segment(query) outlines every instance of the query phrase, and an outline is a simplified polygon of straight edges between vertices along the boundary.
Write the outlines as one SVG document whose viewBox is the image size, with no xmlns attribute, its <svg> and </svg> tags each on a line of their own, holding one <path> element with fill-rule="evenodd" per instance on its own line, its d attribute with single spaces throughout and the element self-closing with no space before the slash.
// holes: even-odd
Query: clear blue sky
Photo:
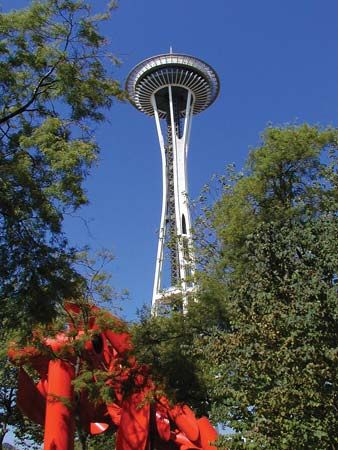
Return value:
<svg viewBox="0 0 338 450">
<path fill-rule="evenodd" d="M 250 148 L 259 142 L 259 135 L 268 123 L 279 124 L 290 122 L 338 125 L 338 0 L 213 0 L 209 2 L 198 0 L 121 0 L 119 8 L 103 31 L 111 42 L 115 53 L 124 63 L 114 74 L 123 83 L 129 71 L 144 58 L 168 51 L 172 44 L 174 51 L 190 54 L 200 58 L 212 65 L 218 73 L 221 81 L 221 93 L 214 105 L 193 120 L 189 160 L 189 181 L 191 198 L 197 197 L 204 183 L 208 181 L 213 173 L 222 171 L 226 164 L 233 162 L 241 168 Z M 161 205 L 161 168 L 160 153 L 153 119 L 143 115 L 130 105 L 116 103 L 110 113 L 111 123 L 100 127 L 96 133 L 102 150 L 100 163 L 86 183 L 90 205 L 82 209 L 80 215 L 89 221 L 90 234 L 81 220 L 67 220 L 66 231 L 72 243 L 87 244 L 93 249 L 108 248 L 114 252 L 116 259 L 111 267 L 113 285 L 119 289 L 128 288 L 132 297 L 124 306 L 123 316 L 128 319 L 135 318 L 136 309 L 144 303 L 150 303 Z M 8 0 L 2 2 L 3 11 L 29 4 L 28 0 Z M 99 6 L 105 1 L 92 0 L 92 5 Z"/>
</svg>

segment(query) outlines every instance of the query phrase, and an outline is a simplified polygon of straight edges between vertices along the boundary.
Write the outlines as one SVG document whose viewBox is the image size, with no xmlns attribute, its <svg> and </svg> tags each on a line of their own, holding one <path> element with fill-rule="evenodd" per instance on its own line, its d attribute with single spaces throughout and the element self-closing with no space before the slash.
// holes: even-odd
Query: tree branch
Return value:
<svg viewBox="0 0 338 450">
<path fill-rule="evenodd" d="M 54 71 L 61 60 L 59 60 L 40 80 L 31 97 L 29 101 L 28 101 L 22 106 L 11 113 L 7 115 L 0 119 L 0 125 L 7 122 L 14 117 L 24 112 L 28 109 L 41 93 L 42 93 L 46 90 L 40 91 L 41 87 L 49 86 L 55 82 L 44 83 L 44 81 L 48 79 L 49 75 L 50 77 Z"/>
</svg>

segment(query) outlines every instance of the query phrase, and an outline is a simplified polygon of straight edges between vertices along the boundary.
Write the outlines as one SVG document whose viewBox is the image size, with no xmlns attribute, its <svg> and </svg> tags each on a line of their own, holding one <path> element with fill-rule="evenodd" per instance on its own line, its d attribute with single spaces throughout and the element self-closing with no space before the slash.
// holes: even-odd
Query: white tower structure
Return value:
<svg viewBox="0 0 338 450">
<path fill-rule="evenodd" d="M 152 301 L 152 312 L 157 314 L 162 304 L 168 304 L 173 295 L 180 293 L 183 297 L 183 313 L 186 309 L 188 293 L 194 289 L 192 278 L 194 271 L 194 258 L 191 239 L 191 222 L 188 199 L 187 160 L 192 116 L 202 111 L 211 105 L 217 97 L 219 90 L 219 80 L 215 71 L 207 64 L 201 60 L 191 56 L 172 53 L 150 57 L 139 63 L 130 73 L 127 79 L 126 88 L 135 107 L 146 114 L 155 117 L 156 127 L 161 151 L 163 184 L 162 208 Z M 170 279 L 170 287 L 165 287 L 163 282 L 166 247 L 169 252 L 168 260 Z"/>
</svg>

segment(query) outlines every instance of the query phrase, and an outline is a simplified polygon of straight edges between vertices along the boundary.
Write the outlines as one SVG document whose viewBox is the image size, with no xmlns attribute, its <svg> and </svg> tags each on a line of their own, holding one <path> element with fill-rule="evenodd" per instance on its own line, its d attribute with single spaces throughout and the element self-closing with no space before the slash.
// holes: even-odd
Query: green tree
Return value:
<svg viewBox="0 0 338 450">
<path fill-rule="evenodd" d="M 115 448 L 116 440 L 116 436 L 115 431 L 109 430 L 107 432 L 97 435 L 87 435 L 85 438 L 85 444 L 81 444 L 77 439 L 75 442 L 75 450 L 105 450 L 111 448 Z"/>
<path fill-rule="evenodd" d="M 74 269 L 75 250 L 69 247 L 62 230 L 63 217 L 88 202 L 82 186 L 90 168 L 97 159 L 99 150 L 93 134 L 96 124 L 105 119 L 104 111 L 110 107 L 114 98 L 124 98 L 118 83 L 111 75 L 110 66 L 117 61 L 108 53 L 107 41 L 99 32 L 99 23 L 108 19 L 112 4 L 104 14 L 93 15 L 87 2 L 83 0 L 47 0 L 33 2 L 28 8 L 0 15 L 0 268 L 0 290 L 1 306 L 0 319 L 3 326 L 30 325 L 33 321 L 49 320 L 58 304 L 66 297 L 74 296 L 83 282 Z"/>
<path fill-rule="evenodd" d="M 215 420 L 233 428 L 237 432 L 224 438 L 222 444 L 229 448 L 304 449 L 313 448 L 332 449 L 338 446 L 337 397 L 335 387 L 337 383 L 337 304 L 336 299 L 337 263 L 336 240 L 338 235 L 336 154 L 338 145 L 338 130 L 304 126 L 266 129 L 262 144 L 250 153 L 246 172 L 221 179 L 222 195 L 212 208 L 206 209 L 202 222 L 207 224 L 200 247 L 201 256 L 212 255 L 202 275 L 200 303 L 214 294 L 224 306 L 229 328 L 214 327 L 211 334 L 195 338 L 195 352 L 200 356 L 202 348 L 205 355 L 206 382 L 212 405 L 212 413 Z"/>
<path fill-rule="evenodd" d="M 198 263 L 196 302 L 191 302 L 186 316 L 174 313 L 168 317 L 144 318 L 134 331 L 139 358 L 152 365 L 154 372 L 174 399 L 188 403 L 200 413 L 209 415 L 213 422 L 232 428 L 234 432 L 220 438 L 220 448 L 280 449 L 337 448 L 337 399 L 335 387 L 337 383 L 337 306 L 336 297 L 337 263 L 336 240 L 338 235 L 336 154 L 338 145 L 338 130 L 303 126 L 269 127 L 263 135 L 261 145 L 250 153 L 245 170 L 237 173 L 233 166 L 228 167 L 226 174 L 216 178 L 215 187 L 206 186 L 200 198 L 201 212 L 196 220 L 195 239 Z"/>
<path fill-rule="evenodd" d="M 16 420 L 16 415 L 14 411 L 15 406 L 16 388 L 16 378 L 17 372 L 15 368 L 11 365 L 9 363 L 6 357 L 2 355 L 1 359 L 0 384 L 0 403 L 1 407 L 0 411 L 1 417 L 0 425 L 1 423 L 0 434 L 0 448 L 2 448 L 3 440 L 5 436 L 8 431 L 9 426 Z"/>
<path fill-rule="evenodd" d="M 186 402 L 201 414 L 206 412 L 208 400 L 206 386 L 198 368 L 198 360 L 192 350 L 192 346 L 195 336 L 203 326 L 199 327 L 196 321 L 187 316 L 183 316 L 181 312 L 173 312 L 170 316 L 160 317 L 151 317 L 148 310 L 144 310 L 141 314 L 140 321 L 132 327 L 135 349 L 138 361 L 151 366 L 152 376 L 156 383 L 159 391 L 163 391 L 173 402 Z"/>
<path fill-rule="evenodd" d="M 99 150 L 94 133 L 98 124 L 105 120 L 105 115 L 115 99 L 124 100 L 124 94 L 113 75 L 112 69 L 118 62 L 110 52 L 109 44 L 100 31 L 101 22 L 108 20 L 115 5 L 112 1 L 101 14 L 93 14 L 89 3 L 84 0 L 46 0 L 32 2 L 27 8 L 0 14 L 0 302 L 0 341 L 3 350 L 14 329 L 29 337 L 33 324 L 52 321 L 65 298 L 82 297 L 103 283 L 99 274 L 89 284 L 74 266 L 78 259 L 77 250 L 69 245 L 62 229 L 64 217 L 88 202 L 82 183 L 98 158 Z M 15 387 L 11 382 L 14 371 L 3 358 L 0 370 L 1 385 L 0 408 L 2 419 L 6 416 L 3 431 L 15 420 Z M 25 433 L 27 427 L 17 429 L 19 434 Z"/>
</svg>

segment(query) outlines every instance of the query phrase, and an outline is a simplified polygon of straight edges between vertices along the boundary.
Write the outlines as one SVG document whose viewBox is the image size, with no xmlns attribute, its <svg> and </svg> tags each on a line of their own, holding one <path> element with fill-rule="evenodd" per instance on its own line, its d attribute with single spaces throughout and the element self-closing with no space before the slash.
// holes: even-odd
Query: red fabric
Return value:
<svg viewBox="0 0 338 450">
<path fill-rule="evenodd" d="M 194 442 L 194 441 L 198 440 L 199 436 L 199 428 L 194 414 L 190 408 L 186 405 L 180 406 L 182 405 L 176 405 L 170 411 L 170 415 L 175 422 L 180 431 L 182 431 L 189 440 Z"/>
<path fill-rule="evenodd" d="M 215 446 L 209 444 L 211 443 L 211 444 L 217 440 L 218 436 L 216 431 L 214 427 L 210 424 L 209 420 L 205 417 L 201 417 L 203 418 L 197 419 L 197 420 L 200 432 L 200 440 L 203 450 L 217 450 Z"/>
<path fill-rule="evenodd" d="M 90 434 L 95 435 L 97 435 L 105 432 L 109 427 L 110 426 L 106 423 L 102 423 L 96 422 L 90 424 Z"/>
<path fill-rule="evenodd" d="M 147 450 L 149 446 L 148 443 L 150 419 L 150 406 L 149 402 L 144 402 L 144 393 L 135 393 L 123 401 L 122 406 L 122 412 L 120 425 L 117 434 L 116 450 Z"/>
<path fill-rule="evenodd" d="M 110 403 L 112 404 L 107 404 L 107 409 L 111 419 L 113 423 L 117 426 L 119 426 L 121 421 L 121 407 L 114 403 Z"/>
<path fill-rule="evenodd" d="M 131 337 L 128 333 L 104 329 L 96 340 L 88 339 L 81 354 L 81 364 L 87 365 L 90 370 L 100 369 L 108 371 L 106 383 L 112 390 L 115 396 L 114 403 L 108 404 L 99 399 L 95 404 L 89 400 L 85 390 L 82 391 L 78 400 L 80 422 L 84 430 L 93 434 L 103 432 L 109 428 L 118 428 L 116 450 L 150 450 L 150 442 L 159 450 L 217 450 L 212 444 L 217 438 L 216 431 L 206 418 L 196 419 L 195 414 L 187 405 L 177 405 L 172 407 L 165 395 L 157 399 L 153 397 L 158 388 L 151 379 L 150 368 L 144 365 L 139 365 L 131 353 L 132 347 Z M 65 401 L 74 406 L 72 383 L 74 372 L 75 355 L 72 338 L 66 333 L 60 333 L 54 338 L 41 336 L 36 333 L 34 338 L 40 338 L 41 343 L 47 350 L 62 351 L 63 357 L 69 361 L 58 359 L 50 360 L 48 353 L 31 346 L 21 349 L 12 348 L 9 352 L 10 358 L 18 365 L 28 364 L 38 371 L 41 379 L 36 385 L 23 369 L 20 370 L 18 396 L 18 404 L 22 411 L 35 422 L 45 426 L 45 450 L 73 450 L 74 430 L 73 411 L 65 405 Z M 76 304 L 68 304 L 65 309 L 74 316 L 68 328 L 75 336 L 75 340 L 84 336 L 83 315 L 81 309 Z M 99 326 L 96 319 L 100 309 L 94 306 L 87 312 L 89 329 L 99 331 Z M 102 312 L 103 316 L 112 319 L 117 326 L 123 324 L 107 312 Z M 152 394 L 152 407 L 146 396 Z M 126 391 L 138 391 L 126 397 Z M 92 383 L 96 383 L 96 378 L 93 374 Z M 154 412 L 150 419 L 150 411 Z"/>
<path fill-rule="evenodd" d="M 105 336 L 113 347 L 115 348 L 120 355 L 132 349 L 131 339 L 129 334 L 127 333 L 117 333 L 110 330 L 107 330 L 103 332 Z"/>
<path fill-rule="evenodd" d="M 167 411 L 161 404 L 157 403 L 155 406 L 155 421 L 157 432 L 161 439 L 165 441 L 169 441 L 170 439 L 170 423 Z"/>
<path fill-rule="evenodd" d="M 39 424 L 43 426 L 44 424 L 46 404 L 45 399 L 38 389 L 35 385 L 33 381 L 22 367 L 19 371 L 18 383 L 17 404 L 21 411 L 29 418 L 34 422 Z"/>
<path fill-rule="evenodd" d="M 60 360 L 52 360 L 49 362 L 48 381 L 48 391 L 46 409 L 44 445 L 44 450 L 74 450 L 74 417 L 71 407 L 73 396 L 73 389 L 71 383 L 74 377 L 74 371 L 72 366 L 67 362 Z"/>
</svg>

